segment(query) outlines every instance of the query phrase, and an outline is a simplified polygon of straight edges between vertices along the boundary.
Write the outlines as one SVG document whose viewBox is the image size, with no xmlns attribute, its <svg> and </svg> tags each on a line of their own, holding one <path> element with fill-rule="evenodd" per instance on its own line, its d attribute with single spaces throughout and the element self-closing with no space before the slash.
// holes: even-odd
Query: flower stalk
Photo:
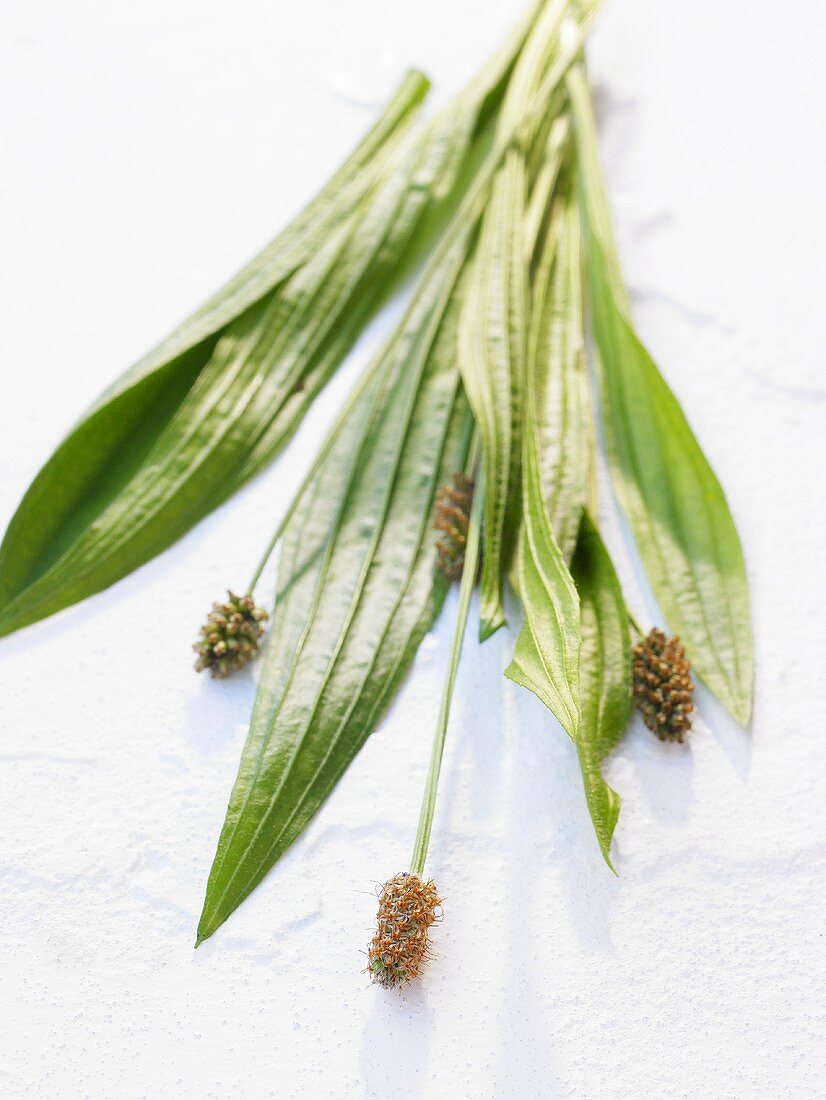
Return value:
<svg viewBox="0 0 826 1100">
<path fill-rule="evenodd" d="M 468 527 L 459 597 L 459 605 L 450 656 L 439 709 L 430 762 L 410 867 L 411 874 L 423 875 L 432 826 L 439 778 L 454 687 L 479 559 L 482 511 L 484 502 L 484 489 L 480 473 L 473 499 Z M 474 432 L 468 464 L 472 472 L 478 464 L 480 448 L 478 432 Z"/>
<path fill-rule="evenodd" d="M 482 486 L 478 485 L 471 501 L 470 494 L 481 451 L 479 432 L 474 431 L 465 474 L 455 476 L 447 488 L 462 485 L 462 505 L 470 505 L 470 514 L 460 517 L 461 506 L 451 492 L 448 496 L 457 512 L 452 521 L 467 533 L 461 544 L 461 579 L 458 610 L 450 656 L 439 709 L 430 762 L 409 871 L 398 874 L 384 883 L 380 892 L 376 931 L 368 949 L 368 971 L 373 982 L 387 988 L 399 988 L 418 976 L 422 964 L 430 957 L 429 928 L 441 918 L 441 898 L 435 883 L 423 876 L 431 832 L 452 697 L 479 559 L 483 496 Z M 444 569 L 444 554 L 439 552 L 437 567 L 447 582 L 456 579 L 457 557 L 450 557 Z M 443 490 L 437 497 L 435 530 L 444 531 L 439 522 L 444 498 Z"/>
</svg>

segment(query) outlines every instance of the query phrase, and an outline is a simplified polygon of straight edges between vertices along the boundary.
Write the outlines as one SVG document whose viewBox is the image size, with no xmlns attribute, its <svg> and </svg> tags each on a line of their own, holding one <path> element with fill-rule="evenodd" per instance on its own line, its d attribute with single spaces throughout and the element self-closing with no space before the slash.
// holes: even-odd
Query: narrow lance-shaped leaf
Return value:
<svg viewBox="0 0 826 1100">
<path fill-rule="evenodd" d="M 472 423 L 456 369 L 456 331 L 463 290 L 455 287 L 493 177 L 513 135 L 498 140 L 428 265 L 406 316 L 372 369 L 299 500 L 285 531 L 275 622 L 265 658 L 249 736 L 210 877 L 198 934 L 199 941 L 212 934 L 300 833 L 358 751 L 402 677 L 439 606 L 447 582 L 435 576 L 431 511 L 437 486 L 464 463 Z M 565 69 L 556 68 L 541 94 L 551 96 Z"/>
<path fill-rule="evenodd" d="M 579 213 L 570 177 L 564 176 L 553 204 L 549 228 L 534 275 L 528 374 L 534 404 L 541 487 L 554 535 L 566 562 L 570 563 L 577 540 L 589 472 L 589 441 L 591 436 L 588 387 L 584 360 Z"/>
<path fill-rule="evenodd" d="M 388 113 L 396 129 L 381 124 L 327 189 L 253 265 L 132 372 L 75 431 L 38 476 L 9 528 L 0 556 L 0 634 L 20 628 L 109 585 L 168 546 L 266 464 L 289 439 L 312 401 L 400 274 L 406 255 L 417 253 L 465 181 L 458 180 L 490 111 L 494 111 L 528 24 L 528 19 L 505 47 L 460 96 L 418 134 L 404 132 L 427 83 L 407 80 L 402 94 L 405 110 L 394 104 Z"/>
<path fill-rule="evenodd" d="M 529 167 L 537 169 L 532 151 L 542 139 L 559 146 L 562 136 L 553 126 L 554 113 L 550 110 L 555 86 L 581 48 L 583 35 L 600 4 L 583 4 L 579 11 L 579 22 L 561 43 L 559 31 L 568 8 L 565 0 L 552 0 L 543 10 L 517 64 L 499 120 L 499 134 L 519 134 L 508 149 L 494 183 L 493 192 L 470 273 L 460 329 L 459 360 L 465 386 L 483 439 L 486 493 L 483 567 L 480 587 L 481 633 L 483 640 L 505 622 L 501 591 L 512 557 L 514 535 L 519 527 L 522 405 L 527 347 L 527 266 L 542 219 L 537 215 L 542 195 L 551 191 L 557 168 L 552 161 L 542 171 L 542 159 L 529 206 L 528 201 Z"/>
<path fill-rule="evenodd" d="M 630 705 L 630 641 L 622 593 L 612 565 L 593 521 L 583 509 L 587 494 L 596 492 L 590 479 L 592 434 L 583 356 L 579 213 L 570 177 L 566 173 L 558 186 L 544 243 L 534 273 L 527 391 L 534 400 L 525 438 L 532 437 L 539 460 L 541 492 L 563 559 L 570 561 L 579 599 L 580 640 L 578 693 L 579 717 L 575 738 L 588 807 L 603 855 L 610 866 L 611 840 L 619 811 L 619 798 L 602 777 L 600 763 L 618 741 L 627 725 Z M 527 632 L 517 653 L 518 679 L 551 705 L 538 647 Z"/>
<path fill-rule="evenodd" d="M 422 74 L 410 74 L 367 137 L 306 210 L 237 277 L 103 395 L 55 452 L 32 483 L 8 528 L 0 552 L 0 609 L 49 571 L 142 470 L 213 355 L 217 335 L 235 316 L 244 315 L 242 327 L 261 312 L 254 304 L 316 254 L 334 226 L 346 220 L 377 180 L 385 158 L 398 144 L 429 87 Z M 7 609 L 0 617 L 0 632 L 5 633 L 58 608 L 36 605 L 39 595 L 34 591 L 26 601 L 27 608 Z M 52 600 L 62 607 L 80 595 Z M 59 596 L 60 582 L 56 577 L 53 596 Z"/>
<path fill-rule="evenodd" d="M 752 706 L 753 668 L 750 614 L 745 567 L 740 541 L 724 495 L 678 403 L 634 331 L 612 235 L 599 165 L 594 119 L 585 75 L 579 66 L 568 77 L 582 184 L 581 196 L 585 221 L 588 277 L 594 336 L 601 368 L 603 426 L 611 472 L 619 500 L 628 517 L 651 586 L 671 629 L 681 636 L 696 672 L 741 724 L 748 723 Z"/>
<path fill-rule="evenodd" d="M 40 554 L 56 536 L 62 543 L 72 537 L 71 522 L 97 504 L 86 496 L 110 498 L 141 461 L 211 355 L 211 341 L 222 328 L 295 271 L 317 248 L 338 213 L 339 219 L 347 216 L 375 181 L 380 154 L 396 142 L 426 95 L 429 81 L 419 73 L 409 74 L 371 131 L 316 198 L 250 265 L 102 395 L 43 467 L 16 512 L 0 550 L 0 598 L 6 598 L 30 579 Z"/>
<path fill-rule="evenodd" d="M 340 428 L 334 444 L 302 496 L 285 533 L 273 630 L 268 642 L 249 735 L 210 876 L 198 933 L 199 942 L 212 934 L 254 887 L 306 826 L 366 739 L 411 661 L 442 600 L 447 583 L 435 574 L 435 542 L 432 531 L 433 500 L 440 483 L 465 464 L 471 421 L 455 367 L 456 307 L 447 308 L 467 243 L 465 237 L 448 254 L 417 295 L 404 322 Z"/>
<path fill-rule="evenodd" d="M 513 578 L 523 607 L 524 619 L 506 676 L 536 694 L 549 708 L 569 735 L 575 740 L 579 725 L 579 652 L 580 642 L 579 601 L 575 587 L 552 527 L 542 477 L 542 444 L 541 425 L 547 423 L 545 408 L 540 416 L 539 399 L 548 397 L 547 375 L 571 369 L 571 361 L 558 358 L 564 349 L 559 341 L 550 343 L 537 337 L 532 342 L 525 387 L 523 442 L 522 522 Z M 534 308 L 547 308 L 547 287 L 539 282 Z M 553 267 L 558 281 L 564 280 L 569 274 L 561 262 Z M 571 513 L 578 513 L 582 506 L 582 498 L 570 501 Z M 545 323 L 535 322 L 535 334 L 544 328 Z M 557 397 L 563 387 L 557 387 L 554 391 Z"/>
<path fill-rule="evenodd" d="M 528 179 L 525 143 L 510 147 L 495 178 L 470 271 L 459 333 L 459 360 L 463 381 L 483 440 L 485 480 L 484 550 L 480 590 L 480 633 L 483 640 L 505 623 L 502 598 L 503 584 L 513 547 L 511 533 L 518 528 L 519 473 L 521 442 L 519 434 L 527 341 L 527 273 L 525 231 Z M 513 130 L 539 84 L 558 43 L 558 32 L 566 5 L 560 1 L 547 4 L 518 61 L 501 111 L 498 134 Z"/>
<path fill-rule="evenodd" d="M 521 236 L 525 183 L 524 161 L 519 153 L 509 153 L 495 184 L 475 258 L 460 327 L 459 354 L 466 389 L 483 435 L 486 494 L 485 505 L 485 540 L 481 584 L 481 638 L 487 637 L 505 622 L 502 600 L 502 576 L 508 550 L 506 535 L 517 523 L 509 503 L 518 492 L 518 434 L 520 393 L 524 360 L 525 316 L 525 274 Z"/>
<path fill-rule="evenodd" d="M 593 522 L 584 511 L 586 496 L 596 496 L 592 473 L 592 433 L 583 356 L 579 215 L 569 163 L 560 178 L 539 176 L 526 222 L 532 231 L 547 220 L 540 206 L 554 194 L 548 225 L 534 268 L 526 392 L 526 451 L 533 452 L 538 475 L 532 476 L 529 456 L 525 459 L 526 485 L 534 484 L 559 547 L 556 569 L 573 557 L 572 571 L 579 597 L 579 647 L 577 657 L 577 725 L 571 721 L 571 705 L 563 706 L 556 683 L 565 683 L 563 650 L 556 641 L 556 662 L 549 662 L 538 641 L 539 631 L 531 631 L 529 615 L 550 617 L 552 602 L 566 587 L 559 583 L 546 595 L 538 586 L 531 589 L 517 571 L 517 584 L 526 606 L 526 619 L 509 676 L 535 692 L 553 710 L 576 743 L 589 810 L 603 854 L 610 867 L 610 845 L 619 810 L 619 799 L 603 779 L 599 764 L 621 736 L 628 719 L 630 700 L 630 646 L 625 608 L 616 575 Z M 534 511 L 525 505 L 526 534 Z M 570 661 L 569 690 L 575 672 Z M 556 143 L 552 132 L 548 138 L 551 149 Z M 537 251 L 530 240 L 528 250 Z"/>
<path fill-rule="evenodd" d="M 621 739 L 630 719 L 631 699 L 631 642 L 626 608 L 618 578 L 595 523 L 585 511 L 571 569 L 579 592 L 581 628 L 580 670 L 580 696 L 581 718 L 576 742 L 588 808 L 603 856 L 611 869 L 610 848 L 620 809 L 620 798 L 602 777 L 601 763 Z"/>
</svg>

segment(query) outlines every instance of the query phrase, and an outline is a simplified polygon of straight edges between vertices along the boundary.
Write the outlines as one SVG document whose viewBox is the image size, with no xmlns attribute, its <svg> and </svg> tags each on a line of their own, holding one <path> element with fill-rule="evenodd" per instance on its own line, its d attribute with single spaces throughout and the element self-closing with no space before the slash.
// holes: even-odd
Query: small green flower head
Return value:
<svg viewBox="0 0 826 1100">
<path fill-rule="evenodd" d="M 200 640 L 192 647 L 198 655 L 194 668 L 199 672 L 209 669 L 212 678 L 224 678 L 255 658 L 259 650 L 259 642 L 264 632 L 263 624 L 268 618 L 267 613 L 256 605 L 251 595 L 238 596 L 229 591 L 227 603 L 215 603 L 204 626 L 200 630 Z"/>
<path fill-rule="evenodd" d="M 693 710 L 693 684 L 690 677 L 690 665 L 686 657 L 684 648 L 677 637 L 667 638 L 663 632 L 654 627 L 643 641 L 633 648 L 633 691 L 635 703 L 646 725 L 658 738 L 682 743 L 685 735 L 691 728 L 691 714 Z"/>
</svg>

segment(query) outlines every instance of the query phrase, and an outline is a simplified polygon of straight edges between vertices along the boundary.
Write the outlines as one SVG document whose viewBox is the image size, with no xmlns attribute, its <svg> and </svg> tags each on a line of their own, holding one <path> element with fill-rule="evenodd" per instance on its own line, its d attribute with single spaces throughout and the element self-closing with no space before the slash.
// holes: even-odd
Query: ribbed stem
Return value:
<svg viewBox="0 0 826 1100">
<path fill-rule="evenodd" d="M 438 784 L 454 687 L 478 564 L 484 497 L 481 470 L 475 487 L 470 516 L 459 597 L 459 604 L 451 651 L 439 709 L 430 762 L 410 868 L 410 872 L 422 877 L 431 833 Z M 478 430 L 474 430 L 466 471 L 472 477 L 479 463 L 480 446 Z"/>
</svg>

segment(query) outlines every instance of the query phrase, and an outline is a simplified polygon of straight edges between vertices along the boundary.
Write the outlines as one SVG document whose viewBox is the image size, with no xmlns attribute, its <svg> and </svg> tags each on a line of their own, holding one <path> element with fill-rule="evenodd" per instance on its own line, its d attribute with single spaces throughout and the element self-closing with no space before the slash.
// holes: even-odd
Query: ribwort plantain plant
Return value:
<svg viewBox="0 0 826 1100">
<path fill-rule="evenodd" d="M 609 867 L 621 800 L 602 775 L 603 762 L 625 734 L 635 702 L 647 726 L 662 740 L 683 742 L 694 712 L 692 669 L 743 726 L 751 719 L 753 667 L 750 615 L 743 551 L 724 494 L 673 393 L 636 334 L 610 220 L 583 51 L 599 0 L 537 0 L 503 48 L 444 111 L 416 126 L 428 81 L 411 72 L 374 126 L 317 197 L 245 270 L 105 393 L 42 468 L 13 516 L 0 550 L 0 634 L 10 633 L 102 590 L 160 552 L 243 485 L 281 450 L 370 317 L 419 264 L 407 310 L 351 394 L 275 530 L 243 595 L 215 604 L 196 644 L 197 668 L 220 679 L 263 654 L 250 728 L 208 879 L 196 944 L 213 935 L 301 834 L 375 728 L 457 580 L 458 607 L 411 863 L 383 884 L 367 966 L 374 983 L 397 988 L 418 976 L 432 952 L 430 932 L 442 913 L 440 892 L 425 870 L 457 668 L 478 578 L 479 639 L 505 626 L 506 586 L 515 590 L 522 618 L 506 676 L 542 700 L 574 744 L 596 840 Z M 597 418 L 607 468 L 665 622 L 645 636 L 628 608 L 599 522 Z M 278 578 L 272 600 L 257 593 L 265 566 L 278 550 Z"/>
</svg>

